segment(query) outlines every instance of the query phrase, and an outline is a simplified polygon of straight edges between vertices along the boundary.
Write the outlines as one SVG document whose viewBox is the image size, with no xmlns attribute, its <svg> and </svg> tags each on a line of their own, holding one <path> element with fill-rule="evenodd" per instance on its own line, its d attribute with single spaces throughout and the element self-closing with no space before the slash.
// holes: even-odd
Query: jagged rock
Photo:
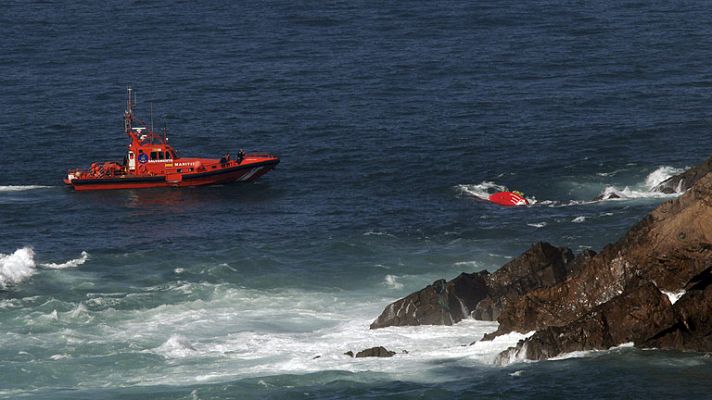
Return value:
<svg viewBox="0 0 712 400">
<path fill-rule="evenodd" d="M 390 326 L 427 325 L 451 325 L 470 316 L 471 311 L 475 319 L 495 320 L 506 304 L 525 293 L 538 288 L 551 286 L 562 281 L 580 268 L 582 261 L 577 261 L 569 248 L 558 248 L 543 242 L 539 242 L 492 274 L 485 271 L 474 273 L 463 273 L 451 281 L 440 280 L 387 306 L 383 312 L 371 325 L 371 329 L 375 329 Z M 590 256 L 590 250 L 584 258 Z"/>
<path fill-rule="evenodd" d="M 676 320 L 672 305 L 667 297 L 651 282 L 646 282 L 625 290 L 622 294 L 595 308 L 580 318 L 564 326 L 551 326 L 538 331 L 526 340 L 520 341 L 516 347 L 509 348 L 498 356 L 497 363 L 504 364 L 513 359 L 526 359 L 539 360 L 554 357 L 564 353 L 608 348 L 630 342 L 637 344 L 647 342 L 662 330 L 674 324 Z"/>
<path fill-rule="evenodd" d="M 451 281 L 447 282 L 443 279 L 437 281 L 423 289 L 393 303 L 386 307 L 382 314 L 369 326 L 374 329 L 391 326 L 426 325 L 451 325 L 468 316 L 470 311 L 487 293 L 485 283 L 485 278 L 489 273 L 486 271 L 471 274 L 463 273 Z"/>
<path fill-rule="evenodd" d="M 677 319 L 675 323 L 640 345 L 642 347 L 712 352 L 712 268 L 709 268 L 691 280 L 685 288 L 685 293 L 673 306 Z"/>
<path fill-rule="evenodd" d="M 355 355 L 356 358 L 369 357 L 390 357 L 394 356 L 397 352 L 387 350 L 387 349 L 381 346 L 377 346 L 372 348 L 366 349 L 359 352 Z"/>
<path fill-rule="evenodd" d="M 496 332 L 486 335 L 485 340 L 512 331 L 525 332 L 543 329 L 550 326 L 565 326 L 597 306 L 605 303 L 622 293 L 624 288 L 634 279 L 642 279 L 655 282 L 660 289 L 674 292 L 685 286 L 689 280 L 712 265 L 712 173 L 702 178 L 686 193 L 680 197 L 662 204 L 632 228 L 616 243 L 608 246 L 582 266 L 580 272 L 558 285 L 529 292 L 509 304 L 498 319 L 500 326 Z"/>
<path fill-rule="evenodd" d="M 684 192 L 693 186 L 708 173 L 712 171 L 712 157 L 710 157 L 701 164 L 687 170 L 682 173 L 669 178 L 654 187 L 653 190 L 668 194 Z"/>
<path fill-rule="evenodd" d="M 353 351 L 348 351 L 343 354 L 349 356 L 353 358 L 354 356 L 354 355 Z"/>
<path fill-rule="evenodd" d="M 472 314 L 475 319 L 484 320 L 496 320 L 501 312 L 509 302 L 534 289 L 552 286 L 565 280 L 573 270 L 580 268 L 580 263 L 573 264 L 575 258 L 571 250 L 567 248 L 558 248 L 544 242 L 538 242 L 522 254 L 506 264 L 494 273 L 486 277 L 487 296 L 477 304 Z"/>
</svg>

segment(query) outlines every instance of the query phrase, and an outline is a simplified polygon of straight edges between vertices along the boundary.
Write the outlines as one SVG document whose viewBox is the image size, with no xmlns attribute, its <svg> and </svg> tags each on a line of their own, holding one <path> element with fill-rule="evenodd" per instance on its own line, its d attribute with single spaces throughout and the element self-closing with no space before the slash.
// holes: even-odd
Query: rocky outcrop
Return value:
<svg viewBox="0 0 712 400">
<path fill-rule="evenodd" d="M 369 357 L 391 357 L 397 354 L 393 351 L 390 351 L 385 348 L 381 346 L 377 346 L 372 348 L 366 349 L 359 352 L 355 355 L 356 358 Z"/>
<path fill-rule="evenodd" d="M 659 289 L 673 292 L 682 288 L 693 278 L 712 265 L 712 174 L 703 178 L 683 196 L 660 205 L 616 243 L 608 246 L 585 263 L 578 274 L 558 285 L 529 292 L 510 303 L 498 319 L 500 325 L 498 331 L 485 337 L 487 339 L 512 331 L 525 332 L 544 329 L 551 326 L 565 326 L 600 305 L 605 303 L 622 294 L 624 289 L 634 278 L 654 282 Z"/>
<path fill-rule="evenodd" d="M 496 320 L 504 308 L 513 300 L 518 298 L 522 295 L 536 289 L 552 286 L 564 281 L 568 277 L 578 272 L 582 264 L 582 260 L 587 257 L 589 252 L 576 259 L 569 248 L 558 248 L 544 242 L 538 242 L 518 257 L 504 265 L 498 270 L 486 277 L 487 296 L 478 303 L 471 315 L 476 319 L 483 320 Z"/>
<path fill-rule="evenodd" d="M 471 309 L 475 307 L 478 302 L 486 296 L 487 292 L 485 281 L 488 271 L 469 274 L 465 272 L 448 282 L 443 279 L 437 281 L 423 289 L 393 303 L 386 307 L 382 314 L 370 325 L 371 330 L 390 326 L 427 325 L 451 325 L 467 317 Z"/>
<path fill-rule="evenodd" d="M 450 325 L 469 317 L 471 313 L 476 319 L 494 320 L 511 301 L 535 289 L 552 286 L 563 281 L 579 270 L 586 260 L 592 257 L 593 252 L 588 251 L 575 258 L 571 250 L 567 248 L 558 248 L 543 242 L 539 242 L 492 274 L 485 271 L 474 273 L 464 273 L 450 281 L 440 280 L 387 306 L 383 312 L 371 325 L 371 329 L 393 326 L 422 325 Z"/>
<path fill-rule="evenodd" d="M 632 342 L 637 345 L 648 342 L 660 332 L 676 323 L 676 317 L 669 299 L 652 282 L 636 283 L 625 289 L 622 294 L 601 305 L 596 307 L 578 319 L 564 326 L 551 326 L 540 330 L 526 340 L 520 341 L 516 347 L 509 348 L 498 356 L 497 363 L 504 364 L 516 359 L 541 360 L 576 351 L 605 349 L 625 343 Z"/>
<path fill-rule="evenodd" d="M 685 293 L 673 306 L 676 316 L 676 322 L 650 339 L 640 344 L 640 347 L 712 352 L 712 267 L 691 280 L 685 289 Z"/>
<path fill-rule="evenodd" d="M 657 191 L 670 194 L 684 192 L 693 186 L 708 173 L 712 171 L 712 156 L 702 163 L 677 175 L 670 177 L 653 188 L 654 191 Z"/>
</svg>

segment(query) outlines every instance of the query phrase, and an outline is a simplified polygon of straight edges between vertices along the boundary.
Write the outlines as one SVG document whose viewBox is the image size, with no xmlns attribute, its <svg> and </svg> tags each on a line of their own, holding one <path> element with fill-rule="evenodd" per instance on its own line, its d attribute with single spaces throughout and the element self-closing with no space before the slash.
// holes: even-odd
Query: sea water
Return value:
<svg viewBox="0 0 712 400">
<path fill-rule="evenodd" d="M 540 239 L 578 251 L 611 243 L 659 203 L 678 196 L 651 192 L 654 185 L 710 156 L 711 9 L 705 3 L 625 2 L 256 2 L 171 2 L 157 0 L 86 3 L 8 1 L 0 13 L 0 282 L 0 397 L 38 399 L 449 398 L 693 398 L 709 394 L 712 363 L 707 356 L 624 347 L 564 356 L 552 361 L 494 364 L 495 356 L 526 335 L 510 334 L 487 343 L 478 340 L 497 323 L 467 320 L 452 326 L 394 327 L 370 331 L 369 325 L 389 303 L 442 278 L 450 279 L 462 272 L 494 271 Z M 67 169 L 123 157 L 126 143 L 121 121 L 128 84 L 136 89 L 139 115 L 157 128 L 167 126 L 170 143 L 183 154 L 218 158 L 229 151 L 269 151 L 282 157 L 279 167 L 253 184 L 194 188 L 76 193 L 61 186 Z M 483 201 L 489 192 L 505 189 L 522 190 L 533 205 L 508 210 Z M 397 353 L 388 359 L 354 359 L 343 353 L 381 345 Z M 592 200 L 615 193 L 619 199 Z"/>
</svg>

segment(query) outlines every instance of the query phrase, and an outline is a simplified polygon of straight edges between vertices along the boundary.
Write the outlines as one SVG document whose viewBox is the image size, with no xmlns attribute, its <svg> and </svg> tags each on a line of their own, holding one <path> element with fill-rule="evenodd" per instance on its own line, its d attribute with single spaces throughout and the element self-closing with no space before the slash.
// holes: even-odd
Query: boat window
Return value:
<svg viewBox="0 0 712 400">
<path fill-rule="evenodd" d="M 158 152 L 158 155 L 159 159 L 164 159 L 164 153 L 162 152 Z"/>
<path fill-rule="evenodd" d="M 182 172 L 182 168 L 181 170 L 180 168 L 176 170 L 177 173 L 181 173 Z"/>
<path fill-rule="evenodd" d="M 150 154 L 150 158 L 151 160 L 155 160 L 159 158 L 157 158 L 158 153 L 156 152 L 151 152 Z"/>
<path fill-rule="evenodd" d="M 171 159 L 172 157 L 169 151 L 166 151 L 165 154 L 165 158 L 167 159 Z"/>
</svg>

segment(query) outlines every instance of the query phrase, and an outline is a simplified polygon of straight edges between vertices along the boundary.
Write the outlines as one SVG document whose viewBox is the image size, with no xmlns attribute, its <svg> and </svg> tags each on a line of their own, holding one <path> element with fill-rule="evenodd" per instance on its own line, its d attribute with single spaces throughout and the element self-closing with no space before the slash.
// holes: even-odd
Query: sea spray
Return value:
<svg viewBox="0 0 712 400">
<path fill-rule="evenodd" d="M 598 197 L 602 200 L 630 199 L 645 198 L 664 198 L 679 195 L 679 191 L 673 194 L 667 194 L 652 190 L 662 182 L 684 171 L 684 169 L 676 168 L 669 166 L 661 166 L 646 176 L 644 181 L 632 186 L 626 186 L 622 188 L 613 185 L 605 187 Z"/>
<path fill-rule="evenodd" d="M 34 258 L 34 250 L 30 247 L 24 247 L 9 255 L 0 253 L 0 288 L 5 288 L 11 285 L 17 284 L 28 278 L 34 274 L 36 270 L 36 264 Z"/>
</svg>

